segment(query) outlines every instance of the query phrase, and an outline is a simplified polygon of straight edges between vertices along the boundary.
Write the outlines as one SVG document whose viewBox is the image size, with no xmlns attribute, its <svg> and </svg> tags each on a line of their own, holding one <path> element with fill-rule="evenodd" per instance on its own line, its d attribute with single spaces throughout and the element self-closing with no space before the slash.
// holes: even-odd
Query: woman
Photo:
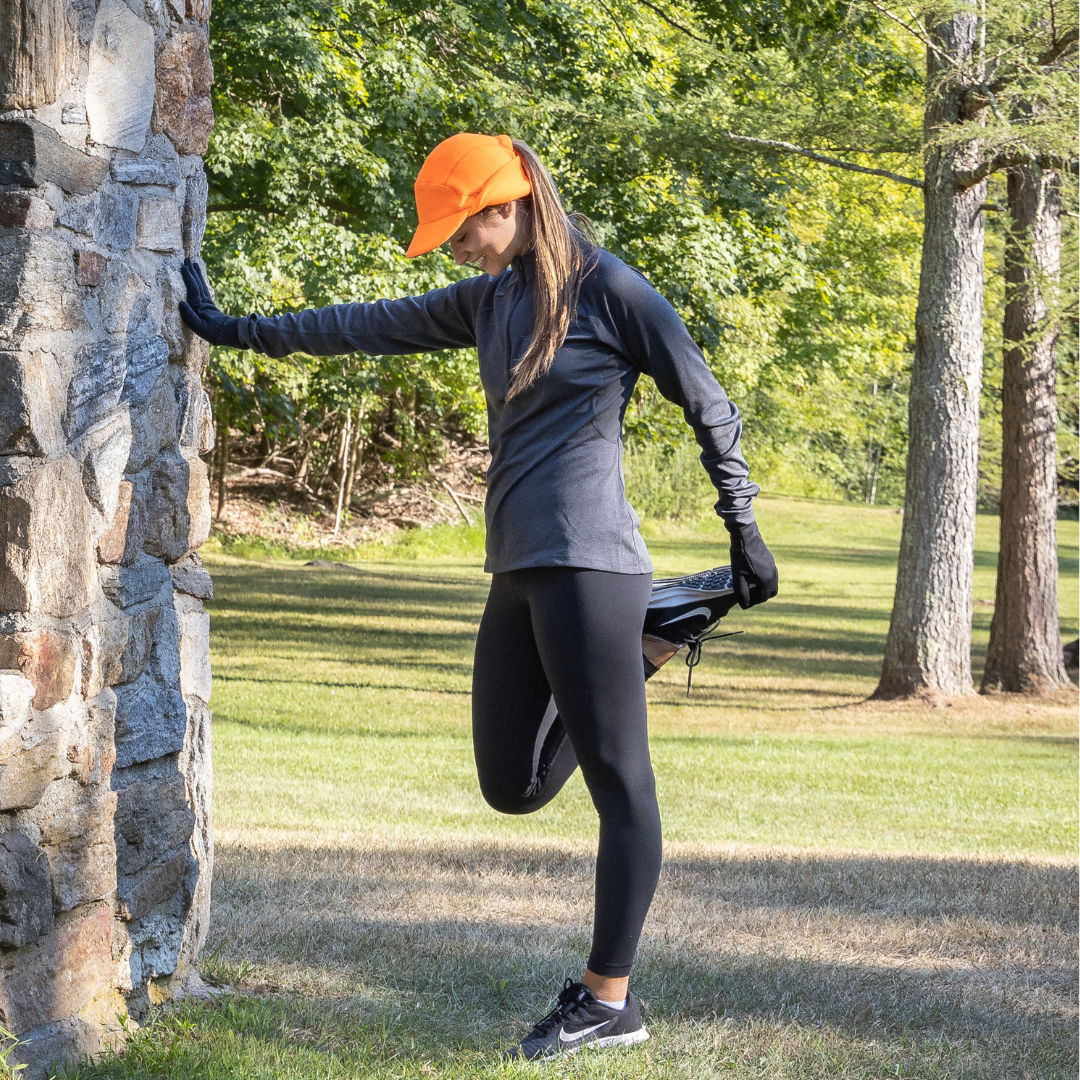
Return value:
<svg viewBox="0 0 1080 1080">
<path fill-rule="evenodd" d="M 411 258 L 448 242 L 458 265 L 473 264 L 484 273 L 417 297 L 340 305 L 279 316 L 232 318 L 216 310 L 195 262 L 184 264 L 189 303 L 179 305 L 186 324 L 212 343 L 271 354 L 404 354 L 476 346 L 487 403 L 492 459 L 487 478 L 487 569 L 493 580 L 477 639 L 473 683 L 473 735 L 480 785 L 487 802 L 502 813 L 530 813 L 548 803 L 579 764 L 600 819 L 592 948 L 581 982 L 567 981 L 555 1007 L 507 1057 L 543 1058 L 589 1046 L 629 1045 L 649 1038 L 627 979 L 661 867 L 661 827 L 648 748 L 641 638 L 653 569 L 623 488 L 620 425 L 637 378 L 645 372 L 684 413 L 702 448 L 701 459 L 720 495 L 716 507 L 730 534 L 735 596 L 744 608 L 776 595 L 776 567 L 756 528 L 751 502 L 757 492 L 739 448 L 741 422 L 673 308 L 633 269 L 587 241 L 563 208 L 551 178 L 529 146 L 509 138 L 460 133 L 442 142 L 427 158 L 414 185 L 419 224 L 407 253 Z"/>
</svg>

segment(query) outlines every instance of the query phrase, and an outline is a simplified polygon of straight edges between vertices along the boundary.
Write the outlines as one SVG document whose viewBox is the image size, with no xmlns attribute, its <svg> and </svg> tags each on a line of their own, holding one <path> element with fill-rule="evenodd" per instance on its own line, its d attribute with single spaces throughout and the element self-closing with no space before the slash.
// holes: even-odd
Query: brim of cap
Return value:
<svg viewBox="0 0 1080 1080">
<path fill-rule="evenodd" d="M 406 253 L 407 257 L 412 258 L 434 250 L 451 238 L 468 216 L 467 210 L 461 210 L 453 215 L 418 225 Z"/>
</svg>

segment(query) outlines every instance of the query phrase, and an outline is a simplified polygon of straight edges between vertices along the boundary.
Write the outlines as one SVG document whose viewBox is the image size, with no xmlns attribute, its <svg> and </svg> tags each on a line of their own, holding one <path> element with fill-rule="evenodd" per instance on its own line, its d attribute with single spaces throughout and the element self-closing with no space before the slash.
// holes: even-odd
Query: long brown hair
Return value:
<svg viewBox="0 0 1080 1080">
<path fill-rule="evenodd" d="M 576 315 L 578 297 L 585 266 L 584 241 L 594 239 L 591 223 L 582 215 L 566 213 L 554 182 L 534 150 L 523 142 L 513 139 L 513 147 L 520 157 L 532 188 L 532 194 L 521 200 L 531 219 L 532 247 L 535 253 L 534 324 L 532 335 L 524 354 L 515 365 L 507 400 L 520 393 L 549 372 L 555 351 L 563 344 L 571 322 Z"/>
</svg>

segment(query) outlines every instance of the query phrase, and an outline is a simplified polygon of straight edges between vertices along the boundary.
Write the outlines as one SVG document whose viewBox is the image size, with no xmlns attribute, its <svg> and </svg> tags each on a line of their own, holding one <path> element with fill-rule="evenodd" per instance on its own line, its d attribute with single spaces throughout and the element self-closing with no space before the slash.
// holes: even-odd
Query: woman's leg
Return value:
<svg viewBox="0 0 1080 1080">
<path fill-rule="evenodd" d="M 554 797 L 577 766 L 573 748 L 553 703 L 551 690 L 537 649 L 528 601 L 522 594 L 518 572 L 493 575 L 488 601 L 481 621 L 476 648 L 473 675 L 473 724 L 474 750 L 481 790 L 487 802 L 502 813 L 523 814 L 538 810 Z"/>
<path fill-rule="evenodd" d="M 640 637 L 651 589 L 651 575 L 628 575 L 552 566 L 513 572 L 528 604 L 541 665 L 600 819 L 593 942 L 588 964 L 589 972 L 607 979 L 621 979 L 629 975 L 640 933 L 658 880 L 662 855 L 660 819 L 648 746 L 644 679 Z"/>
</svg>

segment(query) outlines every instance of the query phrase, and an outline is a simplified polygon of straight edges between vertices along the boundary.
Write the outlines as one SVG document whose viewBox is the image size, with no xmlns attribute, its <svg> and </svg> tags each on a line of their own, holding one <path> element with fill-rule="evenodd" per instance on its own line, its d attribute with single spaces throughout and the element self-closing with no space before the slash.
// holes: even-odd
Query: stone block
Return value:
<svg viewBox="0 0 1080 1080">
<path fill-rule="evenodd" d="M 154 630 L 149 667 L 149 672 L 160 685 L 167 687 L 178 687 L 181 683 L 181 632 L 179 614 L 185 604 L 201 610 L 199 602 L 189 597 L 167 590 L 162 597 L 161 615 Z"/>
<path fill-rule="evenodd" d="M 0 487 L 9 486 L 25 478 L 38 463 L 31 457 L 19 455 L 12 455 L 8 456 L 0 456 Z"/>
<path fill-rule="evenodd" d="M 209 21 L 211 10 L 211 0 L 185 0 L 185 5 L 186 17 L 204 25 Z"/>
<path fill-rule="evenodd" d="M 51 712 L 34 714 L 18 731 L 0 745 L 0 810 L 25 810 L 35 806 L 51 783 L 69 773 L 70 765 L 66 760 L 63 738 L 65 717 L 56 714 L 60 711 L 55 709 Z"/>
<path fill-rule="evenodd" d="M 3 8 L 3 26 L 0 32 L 0 110 L 33 109 L 53 103 L 70 81 L 72 60 L 77 54 L 74 25 L 69 5 L 65 0 L 7 0 Z"/>
<path fill-rule="evenodd" d="M 46 230 L 52 228 L 55 214 L 46 201 L 24 192 L 10 191 L 0 193 L 0 227 Z"/>
<path fill-rule="evenodd" d="M 66 193 L 85 195 L 97 189 L 107 173 L 108 163 L 104 159 L 90 156 L 68 146 L 53 129 L 32 117 L 0 121 L 0 185 L 16 185 L 24 187 L 41 187 L 47 182 L 54 183 Z"/>
<path fill-rule="evenodd" d="M 117 687 L 116 739 L 117 767 L 123 768 L 178 752 L 182 749 L 186 724 L 186 712 L 183 699 L 177 690 L 166 690 L 148 675 L 144 675 L 132 684 Z"/>
<path fill-rule="evenodd" d="M 144 406 L 134 411 L 132 417 L 133 436 L 126 468 L 127 473 L 139 472 L 151 463 L 162 449 L 172 443 L 176 439 L 177 419 L 177 408 L 173 387 L 162 366 L 159 377 Z"/>
<path fill-rule="evenodd" d="M 74 232 L 87 236 L 93 235 L 97 218 L 99 197 L 97 191 L 89 195 L 73 197 L 66 200 L 64 207 L 57 213 L 56 224 L 70 229 Z"/>
<path fill-rule="evenodd" d="M 57 1064 L 76 1066 L 86 1058 L 97 1055 L 102 1049 L 101 1031 L 95 1023 L 76 1018 L 40 1026 L 20 1035 L 20 1043 L 14 1049 L 8 1059 L 11 1065 L 26 1065 L 25 1069 L 17 1074 L 20 1080 L 48 1080 L 57 1075 L 53 1066 Z"/>
<path fill-rule="evenodd" d="M 210 399 L 199 380 L 185 372 L 175 383 L 176 404 L 179 415 L 179 445 L 184 458 L 207 454 L 214 446 L 214 429 Z"/>
<path fill-rule="evenodd" d="M 131 506 L 133 486 L 129 480 L 121 480 L 118 486 L 117 508 L 105 531 L 98 542 L 98 558 L 101 563 L 117 563 L 122 559 L 125 552 Z"/>
<path fill-rule="evenodd" d="M 66 399 L 68 377 L 51 350 L 35 350 L 27 352 L 0 352 L 0 454 L 14 454 L 42 457 L 64 451 L 67 441 L 61 423 Z"/>
<path fill-rule="evenodd" d="M 122 655 L 128 639 L 128 617 L 108 600 L 103 598 L 92 608 L 91 621 L 82 631 L 81 695 L 86 701 L 97 700 L 106 688 L 116 683 L 122 670 Z"/>
<path fill-rule="evenodd" d="M 178 164 L 173 160 L 141 156 L 133 159 L 114 159 L 111 166 L 112 177 L 116 182 L 137 185 L 146 185 L 176 187 L 181 179 Z"/>
<path fill-rule="evenodd" d="M 51 1022 L 75 1016 L 110 979 L 112 972 L 110 949 L 111 911 L 107 904 L 95 904 L 70 913 L 46 936 L 22 949 L 0 954 L 0 1005 L 8 1030 L 23 1032 Z"/>
<path fill-rule="evenodd" d="M 198 458 L 185 459 L 177 452 L 166 452 L 159 457 L 153 469 L 151 497 L 148 502 L 146 552 L 174 563 L 205 542 L 210 530 L 209 485 L 205 464 Z"/>
<path fill-rule="evenodd" d="M 16 666 L 0 671 L 0 746 L 13 736 L 17 735 L 31 718 L 31 702 L 37 692 L 32 682 Z"/>
<path fill-rule="evenodd" d="M 180 207 L 174 199 L 153 197 L 140 200 L 136 234 L 138 247 L 159 252 L 169 252 L 178 251 L 183 248 Z"/>
<path fill-rule="evenodd" d="M 90 503 L 102 513 L 107 520 L 112 520 L 117 511 L 120 485 L 131 451 L 133 441 L 132 424 L 129 412 L 125 409 L 119 412 L 108 422 L 94 429 L 83 438 L 78 451 L 82 464 L 82 475 L 84 490 Z"/>
<path fill-rule="evenodd" d="M 34 709 L 43 712 L 69 697 L 73 688 L 77 656 L 77 639 L 70 631 L 55 629 L 40 629 L 28 631 L 8 631 L 0 633 L 0 669 L 17 670 L 34 686 L 35 695 L 31 702 Z"/>
<path fill-rule="evenodd" d="M 209 343 L 202 338 L 195 335 L 188 331 L 189 341 L 185 364 L 187 370 L 201 380 L 204 375 L 209 359 Z"/>
<path fill-rule="evenodd" d="M 212 686 L 209 646 L 209 616 L 205 611 L 188 609 L 185 605 L 199 603 L 187 597 L 178 597 L 176 607 L 180 633 L 179 645 L 180 667 L 180 688 L 184 697 L 194 697 L 209 703 Z"/>
<path fill-rule="evenodd" d="M 100 785 L 84 786 L 71 777 L 55 781 L 47 788 L 41 800 L 24 818 L 38 827 L 41 845 L 49 862 L 51 883 L 51 901 L 55 911 L 60 912 L 109 896 L 116 887 L 116 857 L 113 820 L 118 794 Z"/>
<path fill-rule="evenodd" d="M 139 409 L 146 405 L 168 363 L 168 346 L 162 337 L 153 337 L 128 342 L 125 354 L 125 379 L 122 394 L 122 399 L 129 402 L 133 409 Z"/>
<path fill-rule="evenodd" d="M 186 846 L 170 855 L 164 862 L 145 868 L 140 874 L 121 879 L 117 886 L 117 908 L 120 918 L 125 921 L 132 921 L 143 918 L 154 908 L 174 896 L 182 884 L 187 867 L 189 854 Z"/>
<path fill-rule="evenodd" d="M 55 912 L 61 913 L 94 901 L 109 899 L 116 887 L 115 842 L 112 833 L 112 820 L 100 821 L 80 837 L 44 848 L 49 862 L 52 887 L 52 901 Z"/>
<path fill-rule="evenodd" d="M 41 846 L 59 844 L 89 838 L 102 823 L 111 824 L 117 805 L 117 793 L 99 785 L 84 787 L 76 779 L 65 777 L 50 783 L 39 802 L 25 817 L 38 827 Z"/>
<path fill-rule="evenodd" d="M 86 702 L 86 723 L 67 736 L 68 743 L 66 757 L 71 766 L 69 776 L 83 786 L 108 784 L 116 756 L 114 743 L 115 727 L 116 695 L 111 689 L 104 689 L 94 698 Z"/>
<path fill-rule="evenodd" d="M 28 230 L 0 232 L 0 340 L 6 339 L 13 343 L 24 342 L 30 334 L 39 331 L 85 331 L 89 328 L 82 294 L 75 284 L 74 269 L 70 246 L 53 233 Z"/>
<path fill-rule="evenodd" d="M 50 782 L 67 772 L 60 753 L 59 733 L 55 731 L 37 732 L 24 730 L 20 736 L 10 739 L 0 747 L 0 810 L 23 810 L 36 806 Z"/>
<path fill-rule="evenodd" d="M 92 141 L 118 149 L 140 152 L 148 136 L 154 101 L 155 79 L 154 33 L 151 27 L 133 14 L 121 0 L 102 0 L 97 11 L 89 53 L 89 70 L 86 88 L 86 109 Z"/>
<path fill-rule="evenodd" d="M 120 677 L 116 680 L 119 685 L 133 682 L 145 672 L 150 659 L 154 633 L 161 614 L 161 607 L 151 606 L 137 611 L 132 611 L 129 618 L 130 629 L 127 642 L 122 655 L 122 669 Z"/>
<path fill-rule="evenodd" d="M 63 106 L 62 110 L 61 119 L 63 124 L 86 125 L 88 122 L 85 106 L 75 103 L 68 103 Z"/>
<path fill-rule="evenodd" d="M 186 330 L 179 313 L 179 302 L 186 299 L 186 290 L 181 275 L 175 266 L 164 265 L 159 273 L 158 284 L 163 306 L 163 324 L 162 333 L 168 345 L 170 362 L 180 365 L 184 365 L 187 345 L 187 338 L 190 332 Z"/>
<path fill-rule="evenodd" d="M 162 1004 L 166 998 L 154 981 L 173 974 L 177 969 L 184 936 L 184 928 L 182 894 L 178 893 L 166 906 L 164 910 L 155 911 L 136 923 L 121 924 L 131 928 L 131 940 L 137 950 L 140 978 L 146 982 L 151 1002 Z"/>
<path fill-rule="evenodd" d="M 177 29 L 167 38 L 158 51 L 156 66 L 157 89 L 155 102 L 157 122 L 173 142 L 181 155 L 205 154 L 209 137 L 214 122 L 210 91 L 213 80 L 213 71 L 205 32 L 186 26 Z"/>
<path fill-rule="evenodd" d="M 207 179 L 200 162 L 199 170 L 193 173 L 187 180 L 182 218 L 183 238 L 185 256 L 196 257 L 200 255 L 206 222 L 206 206 L 208 191 Z"/>
<path fill-rule="evenodd" d="M 101 566 L 99 573 L 102 589 L 107 597 L 121 609 L 152 600 L 161 590 L 163 585 L 171 581 L 168 568 L 159 560 L 145 554 L 130 566 Z"/>
<path fill-rule="evenodd" d="M 125 350 L 106 341 L 101 341 L 80 347 L 76 352 L 74 370 L 66 389 L 66 406 L 62 415 L 63 429 L 68 439 L 75 441 L 87 430 L 103 421 L 117 410 L 124 387 L 126 373 Z"/>
<path fill-rule="evenodd" d="M 20 482 L 0 488 L 0 611 L 41 613 L 64 619 L 85 610 L 98 597 L 97 567 L 90 527 L 90 509 L 82 488 L 80 470 L 70 455 L 35 467 Z"/>
<path fill-rule="evenodd" d="M 153 863 L 161 861 L 177 849 L 188 844 L 196 818 L 186 801 L 184 777 L 177 774 L 171 777 L 152 781 L 140 781 L 119 790 L 115 819 L 118 872 L 124 877 L 132 877 Z"/>
<path fill-rule="evenodd" d="M 207 935 L 210 919 L 210 906 L 214 853 L 212 810 L 213 791 L 212 742 L 212 715 L 207 705 L 188 701 L 188 724 L 184 746 L 179 761 L 180 770 L 186 781 L 188 802 L 195 816 L 195 822 L 189 847 L 194 857 L 189 863 L 185 881 L 185 896 L 189 898 L 184 920 L 184 931 L 178 958 L 180 964 L 194 965 Z"/>
<path fill-rule="evenodd" d="M 99 285 L 108 262 L 100 253 L 81 248 L 74 254 L 76 270 L 76 281 L 80 286 L 95 287 Z"/>
<path fill-rule="evenodd" d="M 148 487 L 149 478 L 145 477 L 147 483 L 140 488 L 140 484 L 134 484 L 128 519 L 124 553 L 120 560 L 121 566 L 131 566 L 144 556 L 143 548 L 146 530 L 146 502 L 145 491 Z"/>
<path fill-rule="evenodd" d="M 98 295 L 102 325 L 109 334 L 127 334 L 130 348 L 131 339 L 151 337 L 157 328 L 150 312 L 153 297 L 149 285 L 132 271 L 126 262 L 115 259 L 110 261 Z"/>
<path fill-rule="evenodd" d="M 0 946 L 7 948 L 21 948 L 49 934 L 53 929 L 54 918 L 48 862 L 44 851 L 20 832 L 0 832 Z"/>
<path fill-rule="evenodd" d="M 132 247 L 135 240 L 139 199 L 137 195 L 122 186 L 112 185 L 101 192 L 98 202 L 97 211 L 93 221 L 93 235 L 96 243 L 120 251 L 126 251 Z"/>
<path fill-rule="evenodd" d="M 213 584 L 211 576 L 202 565 L 198 553 L 193 553 L 170 567 L 174 589 L 200 600 L 211 600 L 213 596 Z"/>
</svg>

